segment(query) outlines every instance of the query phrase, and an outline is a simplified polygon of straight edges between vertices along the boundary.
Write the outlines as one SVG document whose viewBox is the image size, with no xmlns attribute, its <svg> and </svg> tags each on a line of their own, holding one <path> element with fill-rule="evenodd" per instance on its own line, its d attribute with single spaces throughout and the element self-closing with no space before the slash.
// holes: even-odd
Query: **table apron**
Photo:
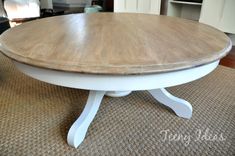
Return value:
<svg viewBox="0 0 235 156">
<path fill-rule="evenodd" d="M 51 84 L 73 88 L 89 90 L 106 91 L 127 91 L 148 90 L 169 87 L 178 85 L 193 81 L 202 77 L 208 74 L 214 70 L 219 64 L 219 60 L 214 62 L 196 67 L 188 69 L 170 72 L 152 74 L 140 75 L 105 75 L 85 74 L 59 71 L 27 65 L 19 62 L 13 61 L 17 68 L 22 72 L 29 76 L 38 80 L 46 82 Z"/>
</svg>

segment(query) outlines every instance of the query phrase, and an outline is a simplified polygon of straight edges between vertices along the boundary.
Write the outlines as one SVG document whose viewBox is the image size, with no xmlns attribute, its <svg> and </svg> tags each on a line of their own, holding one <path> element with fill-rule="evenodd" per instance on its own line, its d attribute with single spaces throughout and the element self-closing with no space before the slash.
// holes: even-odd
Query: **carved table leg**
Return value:
<svg viewBox="0 0 235 156">
<path fill-rule="evenodd" d="M 192 107 L 190 103 L 184 100 L 179 98 L 172 95 L 166 90 L 163 88 L 161 89 L 149 90 L 150 94 L 158 101 L 163 104 L 171 108 L 179 117 L 188 118 L 188 119 L 191 118 L 192 114 Z"/>
<path fill-rule="evenodd" d="M 74 122 L 68 133 L 67 140 L 68 144 L 76 148 L 81 144 L 84 139 L 89 126 L 94 118 L 98 110 L 102 100 L 105 93 L 104 91 L 90 91 L 88 99 L 85 107 L 82 113 L 78 119 Z"/>
</svg>

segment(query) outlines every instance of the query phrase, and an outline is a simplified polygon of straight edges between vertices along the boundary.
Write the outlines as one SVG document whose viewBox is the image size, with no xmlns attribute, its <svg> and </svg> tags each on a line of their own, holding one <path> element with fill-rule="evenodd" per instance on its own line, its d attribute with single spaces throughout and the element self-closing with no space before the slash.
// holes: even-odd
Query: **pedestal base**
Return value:
<svg viewBox="0 0 235 156">
<path fill-rule="evenodd" d="M 117 91 L 112 92 L 96 91 L 90 91 L 86 106 L 85 107 L 82 113 L 78 119 L 75 122 L 70 129 L 68 133 L 67 140 L 69 145 L 74 147 L 76 148 L 81 144 L 84 139 L 89 126 L 94 118 L 96 114 L 101 103 L 102 99 L 104 95 L 114 97 L 119 97 L 127 95 L 131 93 L 131 91 L 121 92 Z M 163 104 L 169 107 L 179 116 L 185 118 L 191 118 L 192 114 L 192 106 L 186 101 L 182 99 L 175 97 L 169 93 L 164 89 L 154 89 L 156 90 L 151 90 L 149 91 L 152 96 L 157 100 Z"/>
<path fill-rule="evenodd" d="M 105 95 L 111 97 L 121 97 L 129 95 L 131 92 L 132 91 L 109 91 L 108 93 L 107 91 Z"/>
</svg>

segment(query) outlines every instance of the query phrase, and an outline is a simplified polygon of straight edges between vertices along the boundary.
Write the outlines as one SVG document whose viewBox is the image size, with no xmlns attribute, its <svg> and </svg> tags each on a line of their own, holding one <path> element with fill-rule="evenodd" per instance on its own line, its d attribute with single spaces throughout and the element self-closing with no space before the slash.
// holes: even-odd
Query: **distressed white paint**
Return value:
<svg viewBox="0 0 235 156">
<path fill-rule="evenodd" d="M 159 15 L 160 14 L 160 10 L 161 0 L 114 0 L 114 12 L 121 12 L 136 13 L 140 13 L 155 14 Z"/>
</svg>

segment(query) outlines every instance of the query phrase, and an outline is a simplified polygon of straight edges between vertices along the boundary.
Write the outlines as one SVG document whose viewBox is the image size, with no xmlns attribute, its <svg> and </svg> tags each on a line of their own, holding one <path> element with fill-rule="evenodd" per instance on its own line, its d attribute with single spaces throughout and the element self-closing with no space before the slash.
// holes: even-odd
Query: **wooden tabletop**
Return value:
<svg viewBox="0 0 235 156">
<path fill-rule="evenodd" d="M 6 55 L 12 59 L 28 64 L 40 67 L 58 70 L 73 72 L 97 74 L 141 74 L 165 72 L 173 71 L 190 68 L 215 61 L 220 59 L 228 53 L 231 48 L 231 40 L 222 32 L 209 26 L 193 21 L 172 17 L 142 14 L 110 13 L 99 13 L 97 14 L 77 14 L 52 17 L 28 22 L 7 31 L 0 36 L 0 50 Z"/>
</svg>

